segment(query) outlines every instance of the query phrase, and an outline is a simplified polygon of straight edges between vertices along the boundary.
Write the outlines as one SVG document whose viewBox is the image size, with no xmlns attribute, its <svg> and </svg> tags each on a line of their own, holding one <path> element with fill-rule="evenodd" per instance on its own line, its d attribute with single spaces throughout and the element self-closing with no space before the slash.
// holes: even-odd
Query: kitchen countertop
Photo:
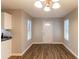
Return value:
<svg viewBox="0 0 79 59">
<path fill-rule="evenodd" d="M 1 37 L 1 42 L 8 40 L 9 40 L 13 37 L 3 37 L 2 39 Z"/>
</svg>

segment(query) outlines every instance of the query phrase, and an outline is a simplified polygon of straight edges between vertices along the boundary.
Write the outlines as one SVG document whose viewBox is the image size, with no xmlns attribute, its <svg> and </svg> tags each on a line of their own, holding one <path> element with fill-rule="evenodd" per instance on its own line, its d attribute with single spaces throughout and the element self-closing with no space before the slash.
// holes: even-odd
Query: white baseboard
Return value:
<svg viewBox="0 0 79 59">
<path fill-rule="evenodd" d="M 33 45 L 31 44 L 25 49 L 27 50 L 23 51 L 21 55 L 22 55 Z"/>
<path fill-rule="evenodd" d="M 54 42 L 50 43 L 42 42 L 32 42 L 32 44 L 64 44 L 61 42 Z"/>
<path fill-rule="evenodd" d="M 66 48 L 77 58 L 79 57 L 67 46 L 67 45 L 63 43 L 63 44 L 65 47 Z"/>
<path fill-rule="evenodd" d="M 21 56 L 33 45 L 31 44 L 21 53 L 12 53 L 11 57 L 12 56 Z"/>
<path fill-rule="evenodd" d="M 52 43 L 40 42 L 33 42 L 33 43 L 29 45 L 26 49 L 27 50 L 25 50 L 21 53 L 12 53 L 11 57 L 12 56 L 22 56 L 32 45 L 33 44 L 64 44 L 61 42 L 56 42 Z"/>
<path fill-rule="evenodd" d="M 11 57 L 12 56 L 22 56 L 21 53 L 12 53 Z"/>
<path fill-rule="evenodd" d="M 60 42 L 49 43 L 41 42 L 31 42 L 33 43 L 29 45 L 26 49 L 27 50 L 25 50 L 21 53 L 13 53 L 12 56 L 22 56 L 32 45 L 33 44 L 62 44 L 74 55 L 77 59 L 78 57 L 72 50 L 67 47 L 64 43 Z"/>
</svg>

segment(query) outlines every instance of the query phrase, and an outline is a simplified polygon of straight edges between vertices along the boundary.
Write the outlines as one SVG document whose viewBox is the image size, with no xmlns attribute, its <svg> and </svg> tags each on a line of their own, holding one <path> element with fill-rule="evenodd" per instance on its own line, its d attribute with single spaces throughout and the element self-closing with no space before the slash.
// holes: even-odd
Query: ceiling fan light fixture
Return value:
<svg viewBox="0 0 79 59">
<path fill-rule="evenodd" d="M 40 1 L 36 1 L 34 5 L 38 8 L 42 8 L 43 7 L 41 2 Z"/>
<path fill-rule="evenodd" d="M 52 7 L 53 9 L 57 9 L 61 7 L 59 3 L 54 3 Z"/>
<path fill-rule="evenodd" d="M 46 12 L 51 11 L 51 4 L 53 9 L 57 9 L 61 7 L 59 3 L 59 0 L 36 0 L 34 5 L 38 8 L 42 8 L 45 12 L 46 10 Z M 53 5 L 52 6 L 52 4 L 53 4 Z"/>
</svg>

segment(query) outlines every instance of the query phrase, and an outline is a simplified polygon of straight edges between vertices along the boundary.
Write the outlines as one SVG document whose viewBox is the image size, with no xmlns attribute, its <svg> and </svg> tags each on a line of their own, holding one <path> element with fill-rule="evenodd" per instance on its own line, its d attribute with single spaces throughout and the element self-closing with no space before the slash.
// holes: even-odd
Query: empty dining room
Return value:
<svg viewBox="0 0 79 59">
<path fill-rule="evenodd" d="M 1 0 L 1 59 L 78 59 L 78 0 Z"/>
</svg>

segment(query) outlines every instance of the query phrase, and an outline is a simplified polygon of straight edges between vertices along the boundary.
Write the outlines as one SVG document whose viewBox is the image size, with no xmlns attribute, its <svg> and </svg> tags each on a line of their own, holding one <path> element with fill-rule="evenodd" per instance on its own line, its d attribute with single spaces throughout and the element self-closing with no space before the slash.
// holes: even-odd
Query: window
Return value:
<svg viewBox="0 0 79 59">
<path fill-rule="evenodd" d="M 32 36 L 32 24 L 31 20 L 28 20 L 27 29 L 28 27 L 28 38 L 26 39 L 31 40 Z"/>
<path fill-rule="evenodd" d="M 66 19 L 64 22 L 64 36 L 65 40 L 69 40 L 69 19 Z"/>
</svg>

